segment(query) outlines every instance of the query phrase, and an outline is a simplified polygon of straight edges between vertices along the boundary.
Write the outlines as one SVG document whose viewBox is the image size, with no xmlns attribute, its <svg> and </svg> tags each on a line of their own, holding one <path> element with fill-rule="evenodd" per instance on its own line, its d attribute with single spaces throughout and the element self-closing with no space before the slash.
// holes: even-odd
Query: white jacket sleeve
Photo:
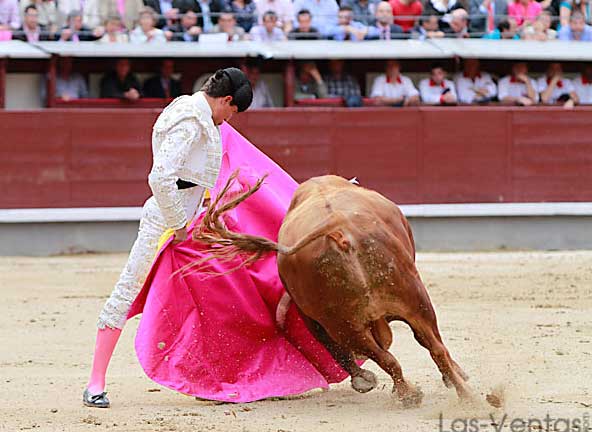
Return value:
<svg viewBox="0 0 592 432">
<path fill-rule="evenodd" d="M 180 122 L 166 131 L 158 152 L 154 157 L 154 163 L 148 178 L 150 187 L 168 227 L 176 230 L 184 227 L 187 223 L 187 215 L 176 184 L 179 177 L 179 170 L 185 165 L 193 143 L 199 140 L 201 131 L 200 124 L 195 120 L 187 119 Z"/>
</svg>

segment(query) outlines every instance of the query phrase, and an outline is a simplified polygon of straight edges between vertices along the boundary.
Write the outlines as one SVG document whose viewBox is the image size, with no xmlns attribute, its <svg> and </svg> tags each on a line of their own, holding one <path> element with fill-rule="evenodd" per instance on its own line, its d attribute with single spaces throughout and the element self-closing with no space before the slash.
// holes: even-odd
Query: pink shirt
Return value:
<svg viewBox="0 0 592 432">
<path fill-rule="evenodd" d="M 534 22 L 536 18 L 542 11 L 542 6 L 537 2 L 533 0 L 530 0 L 527 6 L 525 7 L 520 3 L 516 1 L 508 5 L 508 15 L 514 18 L 519 26 L 523 24 L 524 20 Z"/>
</svg>

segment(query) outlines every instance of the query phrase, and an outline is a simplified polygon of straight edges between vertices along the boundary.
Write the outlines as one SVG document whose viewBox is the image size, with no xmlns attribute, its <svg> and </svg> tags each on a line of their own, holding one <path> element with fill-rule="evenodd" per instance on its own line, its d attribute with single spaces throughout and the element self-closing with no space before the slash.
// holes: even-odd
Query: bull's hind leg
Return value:
<svg viewBox="0 0 592 432">
<path fill-rule="evenodd" d="M 332 339 L 322 326 L 316 321 L 299 312 L 309 330 L 318 341 L 324 345 L 332 356 L 339 364 L 351 377 L 351 384 L 353 389 L 361 393 L 369 392 L 377 386 L 377 379 L 374 373 L 360 367 L 356 362 L 352 352 L 344 348 Z"/>
</svg>

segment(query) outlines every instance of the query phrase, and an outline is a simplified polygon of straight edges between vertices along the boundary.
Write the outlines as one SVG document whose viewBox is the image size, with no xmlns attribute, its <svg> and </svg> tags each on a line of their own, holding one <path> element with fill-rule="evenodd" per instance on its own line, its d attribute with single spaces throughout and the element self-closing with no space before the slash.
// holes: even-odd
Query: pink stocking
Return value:
<svg viewBox="0 0 592 432">
<path fill-rule="evenodd" d="M 98 330 L 97 335 L 91 375 L 89 380 L 88 387 L 89 392 L 94 395 L 102 393 L 105 388 L 105 380 L 107 369 L 115 347 L 121 334 L 121 329 L 114 329 L 108 327 Z"/>
</svg>

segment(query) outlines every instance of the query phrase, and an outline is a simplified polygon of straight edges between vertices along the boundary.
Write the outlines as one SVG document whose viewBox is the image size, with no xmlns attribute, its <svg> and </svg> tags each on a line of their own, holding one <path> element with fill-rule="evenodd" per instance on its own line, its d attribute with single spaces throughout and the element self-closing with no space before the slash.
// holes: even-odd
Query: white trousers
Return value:
<svg viewBox="0 0 592 432">
<path fill-rule="evenodd" d="M 132 304 L 142 288 L 155 256 L 159 239 L 167 229 L 165 221 L 154 197 L 150 197 L 144 205 L 137 238 L 133 245 L 127 262 L 110 296 L 106 302 L 99 316 L 97 326 L 102 329 L 106 327 L 122 329 L 125 323 Z M 201 185 L 191 188 L 178 191 L 182 198 L 188 221 L 191 221 L 201 206 L 205 190 Z"/>
</svg>

